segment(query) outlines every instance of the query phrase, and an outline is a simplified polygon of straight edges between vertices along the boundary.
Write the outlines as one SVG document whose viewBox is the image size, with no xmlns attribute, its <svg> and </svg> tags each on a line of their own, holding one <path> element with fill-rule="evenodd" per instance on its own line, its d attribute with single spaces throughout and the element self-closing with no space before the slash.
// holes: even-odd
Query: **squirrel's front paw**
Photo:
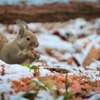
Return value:
<svg viewBox="0 0 100 100">
<path fill-rule="evenodd" d="M 39 59 L 40 57 L 40 53 L 36 52 L 33 54 L 35 55 L 35 59 Z"/>
<path fill-rule="evenodd" d="M 33 52 L 29 51 L 28 54 L 29 58 L 35 60 L 40 58 L 40 53 L 39 53 L 36 51 Z"/>
<path fill-rule="evenodd" d="M 34 54 L 30 51 L 28 51 L 28 57 L 31 58 L 35 58 Z"/>
</svg>

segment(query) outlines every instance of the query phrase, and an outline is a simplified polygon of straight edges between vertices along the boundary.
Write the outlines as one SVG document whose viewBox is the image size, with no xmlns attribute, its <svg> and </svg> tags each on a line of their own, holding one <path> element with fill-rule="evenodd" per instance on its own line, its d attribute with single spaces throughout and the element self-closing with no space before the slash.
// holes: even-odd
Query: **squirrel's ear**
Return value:
<svg viewBox="0 0 100 100">
<path fill-rule="evenodd" d="M 19 27 L 25 29 L 29 29 L 27 23 L 18 19 L 17 18 L 16 22 Z"/>
<path fill-rule="evenodd" d="M 17 21 L 16 19 L 16 22 L 19 27 L 20 28 L 24 28 L 23 25 L 22 21 L 18 19 Z"/>
<path fill-rule="evenodd" d="M 21 28 L 20 27 L 18 35 L 21 37 L 25 36 L 24 35 L 24 30 L 25 29 Z"/>
<path fill-rule="evenodd" d="M 29 29 L 27 24 L 24 20 L 23 23 L 24 27 L 25 25 L 25 29 Z"/>
</svg>

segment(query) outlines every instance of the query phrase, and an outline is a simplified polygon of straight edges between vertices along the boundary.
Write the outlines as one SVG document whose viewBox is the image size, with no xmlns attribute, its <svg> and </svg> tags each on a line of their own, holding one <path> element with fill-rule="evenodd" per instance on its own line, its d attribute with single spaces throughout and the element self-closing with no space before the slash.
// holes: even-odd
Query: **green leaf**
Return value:
<svg viewBox="0 0 100 100">
<path fill-rule="evenodd" d="M 23 66 L 25 66 L 31 70 L 31 69 L 38 70 L 39 70 L 39 67 L 35 65 L 32 65 L 32 66 L 29 64 L 23 64 Z"/>
<path fill-rule="evenodd" d="M 70 92 L 66 91 L 65 95 L 64 96 L 64 100 L 69 100 L 73 98 L 71 97 L 75 96 Z"/>
<path fill-rule="evenodd" d="M 33 80 L 36 82 L 36 85 L 47 91 L 47 89 L 43 83 L 36 79 Z"/>
<path fill-rule="evenodd" d="M 39 70 L 39 67 L 35 65 L 33 65 L 33 67 L 32 65 L 30 69 Z"/>
<path fill-rule="evenodd" d="M 34 82 L 33 78 L 32 80 L 31 78 L 29 82 L 31 83 Z"/>
<path fill-rule="evenodd" d="M 23 64 L 23 66 L 25 66 L 30 69 L 31 68 L 30 64 Z"/>
<path fill-rule="evenodd" d="M 47 91 L 47 89 L 45 85 L 37 79 L 35 78 L 36 79 L 32 79 L 31 78 L 30 83 L 35 82 L 37 84 L 35 85 Z"/>
<path fill-rule="evenodd" d="M 42 89 L 47 91 L 47 88 L 44 86 L 40 86 Z"/>
</svg>

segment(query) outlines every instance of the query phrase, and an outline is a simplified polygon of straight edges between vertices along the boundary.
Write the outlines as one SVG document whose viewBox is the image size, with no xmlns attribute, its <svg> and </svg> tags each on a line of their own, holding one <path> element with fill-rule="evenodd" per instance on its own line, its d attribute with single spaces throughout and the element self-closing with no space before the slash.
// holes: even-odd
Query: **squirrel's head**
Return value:
<svg viewBox="0 0 100 100">
<path fill-rule="evenodd" d="M 37 38 L 35 34 L 31 31 L 29 29 L 26 23 L 19 20 L 16 21 L 16 22 L 18 25 L 20 29 L 19 29 L 17 37 L 18 43 L 19 46 L 24 49 L 26 48 L 27 49 L 34 48 L 38 47 L 39 43 Z"/>
</svg>

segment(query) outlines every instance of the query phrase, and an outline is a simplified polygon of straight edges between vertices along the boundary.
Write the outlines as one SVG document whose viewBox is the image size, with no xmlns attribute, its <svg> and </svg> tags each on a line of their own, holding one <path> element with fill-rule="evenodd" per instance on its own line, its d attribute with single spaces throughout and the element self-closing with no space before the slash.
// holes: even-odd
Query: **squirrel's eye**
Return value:
<svg viewBox="0 0 100 100">
<path fill-rule="evenodd" d="M 28 42 L 29 41 L 32 40 L 28 37 L 26 38 Z"/>
</svg>

